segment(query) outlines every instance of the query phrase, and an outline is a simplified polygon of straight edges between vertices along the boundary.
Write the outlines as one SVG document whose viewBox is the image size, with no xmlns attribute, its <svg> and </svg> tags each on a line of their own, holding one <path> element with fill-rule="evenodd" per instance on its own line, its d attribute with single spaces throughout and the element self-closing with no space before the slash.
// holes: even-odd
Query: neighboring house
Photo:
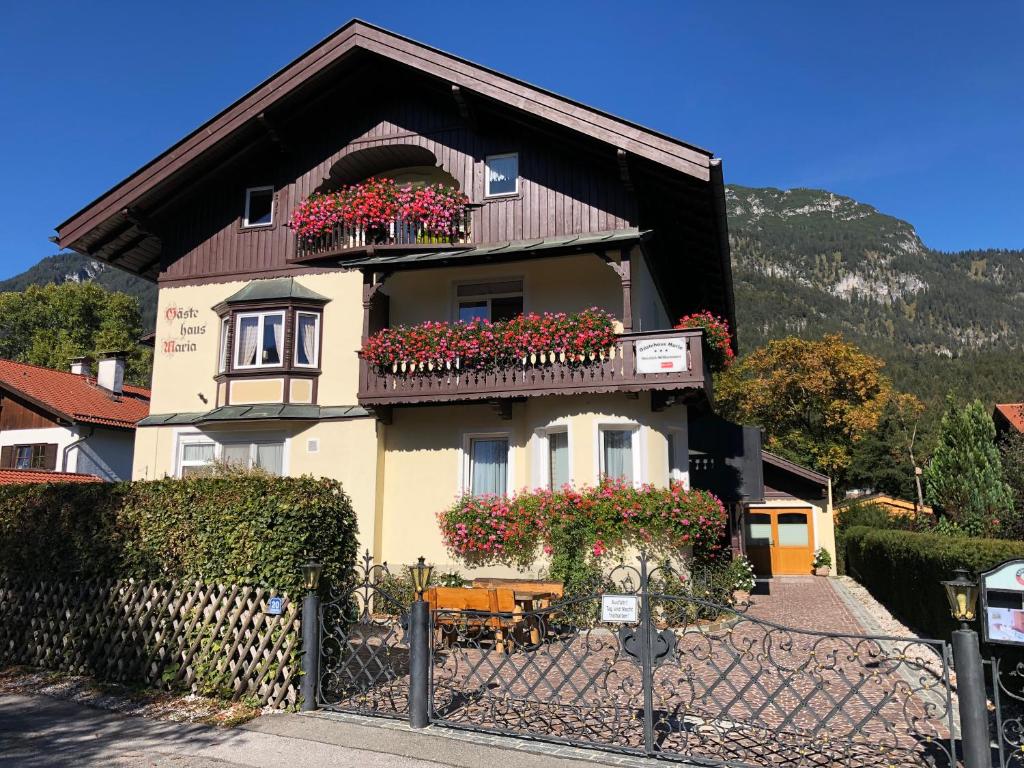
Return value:
<svg viewBox="0 0 1024 768">
<path fill-rule="evenodd" d="M 882 493 L 870 493 L 853 497 L 849 497 L 837 505 L 837 514 L 841 515 L 843 509 L 852 505 L 875 505 L 885 509 L 891 516 L 912 516 L 918 514 L 918 503 Z M 931 506 L 925 505 L 919 509 L 922 514 L 933 515 L 933 510 Z"/>
<path fill-rule="evenodd" d="M 0 359 L 0 470 L 26 471 L 25 475 L 5 475 L 5 478 L 24 477 L 28 482 L 53 481 L 80 481 L 79 476 L 95 477 L 105 481 L 131 480 L 136 424 L 149 413 L 149 390 L 124 384 L 124 356 L 111 355 L 100 359 L 96 377 L 91 375 L 88 358 L 80 358 L 72 363 L 72 371 L 61 371 Z"/>
<path fill-rule="evenodd" d="M 1009 404 L 995 404 L 993 412 L 993 419 L 998 437 L 1010 433 L 1024 433 L 1024 403 L 1011 403 Z"/>
<path fill-rule="evenodd" d="M 820 547 L 826 548 L 835 564 L 835 543 L 831 483 L 828 477 L 769 452 L 763 450 L 764 502 L 748 505 L 744 527 L 746 551 L 758 575 L 806 575 L 812 573 L 813 553 Z"/>
<path fill-rule="evenodd" d="M 95 475 L 67 472 L 24 469 L 0 469 L 0 485 L 13 485 L 47 483 L 100 483 L 104 481 Z"/>
<path fill-rule="evenodd" d="M 707 309 L 735 323 L 721 163 L 711 153 L 362 22 L 351 22 L 58 227 L 60 245 L 159 282 L 152 413 L 139 425 L 133 477 L 147 479 L 203 472 L 218 458 L 293 476 L 306 473 L 339 479 L 354 502 L 362 543 L 379 559 L 401 564 L 423 554 L 440 565 L 447 562 L 435 516 L 463 493 L 503 493 L 526 487 L 595 483 L 604 474 L 638 483 L 688 482 L 688 410 L 707 412 L 713 403 L 701 332 L 669 330 L 683 314 Z M 387 327 L 482 317 L 495 320 L 533 312 L 579 312 L 592 306 L 615 314 L 619 333 L 614 356 L 573 365 L 544 359 L 472 376 L 450 368 L 443 374 L 414 375 L 396 360 L 392 369 L 373 368 L 357 354 L 368 337 Z M 446 183 L 468 194 L 471 205 L 453 236 L 441 241 L 408 233 L 405 221 L 390 221 L 376 241 L 363 231 L 339 228 L 313 241 L 300 240 L 286 222 L 308 195 L 383 176 L 414 184 Z"/>
</svg>

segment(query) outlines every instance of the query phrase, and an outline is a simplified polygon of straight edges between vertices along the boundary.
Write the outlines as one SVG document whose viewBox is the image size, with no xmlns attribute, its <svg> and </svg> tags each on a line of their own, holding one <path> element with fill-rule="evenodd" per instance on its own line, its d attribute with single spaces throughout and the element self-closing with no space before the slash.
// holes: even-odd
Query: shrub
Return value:
<svg viewBox="0 0 1024 768">
<path fill-rule="evenodd" d="M 812 565 L 815 569 L 820 568 L 831 567 L 833 563 L 829 551 L 823 547 L 820 547 L 815 551 Z"/>
<path fill-rule="evenodd" d="M 66 581 L 94 578 L 142 578 L 151 580 L 228 581 L 282 589 L 295 594 L 300 591 L 302 563 L 310 556 L 324 563 L 324 581 L 348 580 L 356 548 L 356 520 L 348 497 L 336 481 L 308 477 L 281 478 L 249 472 L 222 476 L 129 483 L 93 485 L 42 484 L 0 487 L 0 572 Z"/>
<path fill-rule="evenodd" d="M 858 501 L 835 510 L 835 541 L 837 560 L 837 574 L 847 574 L 845 559 L 845 537 L 847 532 L 855 528 L 864 527 L 879 529 L 911 529 L 924 524 L 909 517 L 893 515 L 884 507 L 878 504 Z"/>
<path fill-rule="evenodd" d="M 724 506 L 711 492 L 685 489 L 677 482 L 664 489 L 648 485 L 639 488 L 609 479 L 596 486 L 525 492 L 509 497 L 463 497 L 438 515 L 443 539 L 452 556 L 468 564 L 481 565 L 499 563 L 529 567 L 542 550 L 552 556 L 551 576 L 566 579 L 578 569 L 593 570 L 587 563 L 632 546 L 656 553 L 672 554 L 691 546 L 696 559 L 709 560 L 721 552 L 726 520 Z"/>
<path fill-rule="evenodd" d="M 847 531 L 845 537 L 847 570 L 896 616 L 909 625 L 931 637 L 947 637 L 955 625 L 949 614 L 948 604 L 940 582 L 952 577 L 954 569 L 962 567 L 973 573 L 988 569 L 1008 559 L 1024 557 L 1024 543 L 1010 540 L 969 538 L 954 538 L 943 535 L 903 530 L 856 527 Z"/>
</svg>

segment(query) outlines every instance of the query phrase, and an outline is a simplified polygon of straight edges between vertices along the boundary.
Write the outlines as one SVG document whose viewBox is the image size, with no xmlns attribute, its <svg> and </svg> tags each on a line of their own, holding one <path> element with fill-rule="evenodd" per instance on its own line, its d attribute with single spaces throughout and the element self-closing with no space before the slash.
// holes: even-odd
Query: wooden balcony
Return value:
<svg viewBox="0 0 1024 768">
<path fill-rule="evenodd" d="M 422 224 L 396 217 L 380 230 L 372 230 L 364 227 L 339 224 L 331 231 L 316 238 L 297 237 L 295 261 L 309 261 L 342 255 L 367 253 L 379 250 L 436 250 L 465 248 L 472 244 L 471 229 L 471 214 L 473 206 L 468 206 L 457 221 L 453 234 L 447 235 L 427 234 Z"/>
<path fill-rule="evenodd" d="M 701 330 L 666 330 L 661 331 L 620 334 L 617 342 L 607 354 L 592 361 L 571 363 L 547 357 L 527 360 L 525 364 L 496 371 L 482 372 L 451 369 L 415 372 L 398 370 L 382 372 L 361 359 L 358 403 L 367 407 L 412 404 L 438 404 L 474 401 L 491 401 L 532 396 L 655 391 L 669 394 L 676 393 L 688 399 L 711 399 L 711 375 L 706 363 Z"/>
</svg>

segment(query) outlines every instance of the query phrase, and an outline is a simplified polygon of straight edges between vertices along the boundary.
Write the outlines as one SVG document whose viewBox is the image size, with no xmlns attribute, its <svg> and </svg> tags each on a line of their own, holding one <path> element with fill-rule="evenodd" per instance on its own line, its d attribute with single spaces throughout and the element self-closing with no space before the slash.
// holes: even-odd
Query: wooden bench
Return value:
<svg viewBox="0 0 1024 768">
<path fill-rule="evenodd" d="M 507 588 L 489 588 L 429 587 L 427 598 L 436 626 L 440 627 L 443 638 L 448 645 L 457 633 L 456 627 L 460 625 L 494 632 L 496 650 L 504 653 L 506 646 L 506 631 L 513 629 L 520 620 L 516 615 L 522 609 L 517 609 L 514 590 Z M 492 615 L 486 616 L 471 615 L 478 612 Z M 460 613 L 444 613 L 445 610 Z"/>
</svg>

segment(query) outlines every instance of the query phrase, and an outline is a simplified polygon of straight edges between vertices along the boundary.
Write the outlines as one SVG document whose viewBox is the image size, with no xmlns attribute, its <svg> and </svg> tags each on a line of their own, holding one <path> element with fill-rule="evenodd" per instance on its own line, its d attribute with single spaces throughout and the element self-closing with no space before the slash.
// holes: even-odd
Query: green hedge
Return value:
<svg viewBox="0 0 1024 768">
<path fill-rule="evenodd" d="M 93 578 L 198 579 L 208 582 L 232 582 L 282 589 L 295 594 L 301 589 L 301 565 L 310 556 L 324 563 L 324 581 L 348 579 L 355 556 L 357 527 L 350 501 L 337 481 L 307 477 L 280 478 L 254 474 L 97 485 L 46 484 L 0 487 L 0 572 L 49 580 L 69 580 Z"/>
<path fill-rule="evenodd" d="M 988 569 L 1008 559 L 1024 557 L 1024 542 L 1006 540 L 957 537 L 901 530 L 854 527 L 846 531 L 844 537 L 847 570 L 899 619 L 929 637 L 948 638 L 955 625 L 949 614 L 947 599 L 940 582 L 952 578 L 954 568 L 963 567 L 974 573 Z"/>
</svg>

